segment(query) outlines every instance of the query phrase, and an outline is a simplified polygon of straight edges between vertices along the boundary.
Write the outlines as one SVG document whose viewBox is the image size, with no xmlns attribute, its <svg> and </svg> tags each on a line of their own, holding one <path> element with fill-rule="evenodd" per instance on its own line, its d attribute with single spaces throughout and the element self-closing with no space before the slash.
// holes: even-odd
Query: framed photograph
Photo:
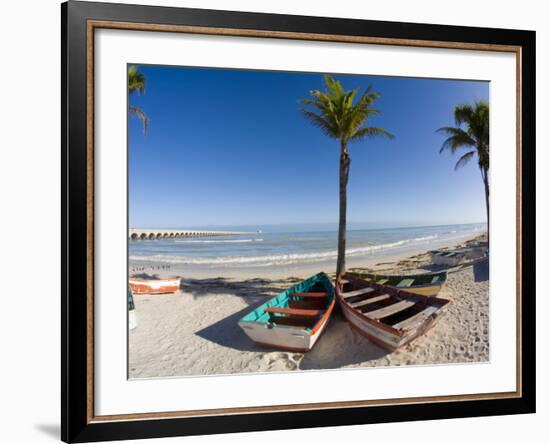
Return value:
<svg viewBox="0 0 550 444">
<path fill-rule="evenodd" d="M 526 413 L 535 412 L 535 32 L 526 31 L 68 1 L 62 5 L 62 440 L 80 442 Z"/>
</svg>

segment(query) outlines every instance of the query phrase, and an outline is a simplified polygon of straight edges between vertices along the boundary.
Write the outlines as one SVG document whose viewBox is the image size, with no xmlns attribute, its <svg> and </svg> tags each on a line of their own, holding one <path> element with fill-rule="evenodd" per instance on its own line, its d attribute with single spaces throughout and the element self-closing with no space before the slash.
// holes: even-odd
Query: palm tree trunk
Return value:
<svg viewBox="0 0 550 444">
<path fill-rule="evenodd" d="M 345 261 L 346 239 L 346 225 L 347 203 L 347 187 L 350 161 L 345 142 L 341 143 L 340 164 L 339 191 L 339 220 L 338 243 L 338 249 L 336 275 L 337 279 L 339 279 L 340 275 L 345 272 Z"/>
</svg>

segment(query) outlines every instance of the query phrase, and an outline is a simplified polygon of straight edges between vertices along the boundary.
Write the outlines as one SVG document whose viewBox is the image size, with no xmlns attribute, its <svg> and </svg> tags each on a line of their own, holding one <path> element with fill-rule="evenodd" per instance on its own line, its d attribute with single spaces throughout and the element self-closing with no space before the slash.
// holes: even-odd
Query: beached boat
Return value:
<svg viewBox="0 0 550 444">
<path fill-rule="evenodd" d="M 313 347 L 325 328 L 327 324 L 335 304 L 334 286 L 326 274 L 320 273 L 297 284 L 269 301 L 240 319 L 239 325 L 243 330 L 255 343 L 272 348 L 301 352 L 309 351 Z"/>
<path fill-rule="evenodd" d="M 176 277 L 165 279 L 146 278 L 131 276 L 129 279 L 129 286 L 134 294 L 155 294 L 174 293 L 179 290 L 180 284 L 180 278 Z"/>
<path fill-rule="evenodd" d="M 129 286 L 128 289 L 128 325 L 130 330 L 134 330 L 137 326 L 137 317 L 135 311 L 135 305 L 133 297 L 132 291 Z"/>
<path fill-rule="evenodd" d="M 378 284 L 374 282 L 363 280 L 346 273 L 336 286 L 336 295 L 340 306 L 345 317 L 353 328 L 376 344 L 392 351 L 397 349 L 410 342 L 424 333 L 434 325 L 441 317 L 450 301 L 446 299 L 434 297 L 426 297 L 393 287 Z"/>
<path fill-rule="evenodd" d="M 385 275 L 368 273 L 352 272 L 347 273 L 360 279 L 372 281 L 380 285 L 390 286 L 406 290 L 413 293 L 425 296 L 436 296 L 441 289 L 447 278 L 447 272 L 442 272 L 431 274 L 405 275 Z"/>
<path fill-rule="evenodd" d="M 487 253 L 487 247 L 482 245 L 481 246 L 465 247 L 447 251 L 430 251 L 431 259 L 433 264 L 437 265 L 450 267 L 459 265 L 466 262 L 483 258 Z"/>
</svg>

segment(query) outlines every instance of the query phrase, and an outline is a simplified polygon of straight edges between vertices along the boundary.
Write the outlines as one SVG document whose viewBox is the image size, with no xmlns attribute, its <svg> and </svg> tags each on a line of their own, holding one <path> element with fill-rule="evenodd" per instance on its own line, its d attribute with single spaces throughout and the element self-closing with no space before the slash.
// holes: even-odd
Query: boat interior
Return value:
<svg viewBox="0 0 550 444">
<path fill-rule="evenodd" d="M 312 291 L 304 292 L 294 292 L 289 294 L 286 307 L 267 307 L 265 311 L 269 318 L 267 321 L 272 324 L 305 329 L 312 329 L 326 309 L 329 301 L 328 296 L 330 294 L 322 289 L 312 289 Z"/>
<path fill-rule="evenodd" d="M 318 281 L 306 288 L 294 288 L 284 293 L 248 315 L 242 321 L 254 321 L 269 324 L 273 326 L 282 326 L 308 330 L 313 328 L 321 318 L 332 301 L 333 297 L 333 291 L 331 287 L 326 288 L 331 282 Z"/>
<path fill-rule="evenodd" d="M 404 330 L 409 329 L 426 319 L 449 301 L 439 298 L 429 298 L 409 293 L 390 287 L 358 279 L 347 275 L 342 282 L 341 297 L 349 306 L 366 317 L 398 330 Z"/>
</svg>

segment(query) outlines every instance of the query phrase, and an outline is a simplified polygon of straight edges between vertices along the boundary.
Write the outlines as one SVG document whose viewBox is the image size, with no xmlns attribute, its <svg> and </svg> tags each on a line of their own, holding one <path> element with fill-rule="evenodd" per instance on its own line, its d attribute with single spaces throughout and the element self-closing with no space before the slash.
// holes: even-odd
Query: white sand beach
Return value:
<svg viewBox="0 0 550 444">
<path fill-rule="evenodd" d="M 438 296 L 452 300 L 443 318 L 427 333 L 401 349 L 391 352 L 379 347 L 351 329 L 338 310 L 333 315 L 325 332 L 313 349 L 307 353 L 294 353 L 264 348 L 256 345 L 246 336 L 237 323 L 240 318 L 307 275 L 297 272 L 295 276 L 284 278 L 259 278 L 245 279 L 230 277 L 191 279 L 183 277 L 180 293 L 161 295 L 138 295 L 134 297 L 139 326 L 129 334 L 129 378 L 166 377 L 280 371 L 430 364 L 444 363 L 481 362 L 489 360 L 489 284 L 487 262 L 464 264 L 448 269 L 448 279 Z M 442 269 L 431 264 L 429 253 L 423 252 L 363 268 L 389 274 L 394 273 L 408 274 L 438 271 Z"/>
</svg>

